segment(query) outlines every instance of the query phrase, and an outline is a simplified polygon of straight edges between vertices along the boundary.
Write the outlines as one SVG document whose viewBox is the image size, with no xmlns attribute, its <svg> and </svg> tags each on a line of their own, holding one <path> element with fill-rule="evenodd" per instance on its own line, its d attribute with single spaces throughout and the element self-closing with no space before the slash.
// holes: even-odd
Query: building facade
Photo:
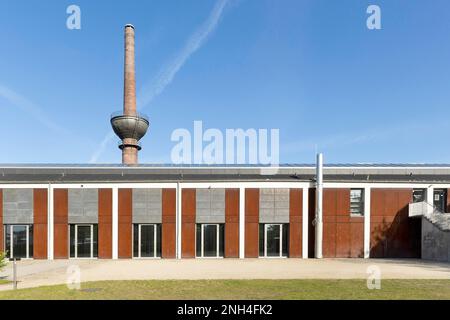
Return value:
<svg viewBox="0 0 450 320">
<path fill-rule="evenodd" d="M 314 258 L 315 238 L 316 186 L 314 165 L 298 165 L 282 166 L 271 172 L 265 167 L 171 166 L 141 165 L 131 167 L 122 165 L 2 165 L 0 170 L 0 248 L 10 256 L 25 259 L 133 259 L 158 258 L 167 259 L 203 258 Z M 450 185 L 450 166 L 404 165 L 326 165 L 324 169 L 323 200 L 323 231 L 322 250 L 324 258 L 422 258 L 422 220 L 410 216 L 410 204 L 422 202 L 425 211 L 438 209 L 442 212 L 448 212 L 449 200 L 447 196 Z"/>
</svg>

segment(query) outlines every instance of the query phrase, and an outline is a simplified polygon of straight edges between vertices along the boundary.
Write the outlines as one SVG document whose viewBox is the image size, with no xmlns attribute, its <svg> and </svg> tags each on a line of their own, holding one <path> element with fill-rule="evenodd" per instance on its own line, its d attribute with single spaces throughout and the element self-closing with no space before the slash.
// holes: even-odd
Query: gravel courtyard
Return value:
<svg viewBox="0 0 450 320">
<path fill-rule="evenodd" d="M 325 259 L 321 260 L 311 259 L 306 260 L 298 259 L 200 259 L 164 260 L 59 260 L 52 261 L 40 260 L 18 261 L 18 288 L 28 288 L 46 285 L 65 284 L 68 278 L 73 277 L 71 272 L 79 270 L 81 282 L 109 280 L 168 280 L 233 279 L 366 279 L 368 275 L 368 268 L 375 265 L 381 273 L 381 279 L 450 279 L 450 264 L 444 263 L 427 262 L 422 260 L 416 260 L 358 259 Z M 12 262 L 0 273 L 0 279 L 12 280 Z M 11 284 L 0 285 L 0 290 L 7 290 L 12 288 Z"/>
</svg>

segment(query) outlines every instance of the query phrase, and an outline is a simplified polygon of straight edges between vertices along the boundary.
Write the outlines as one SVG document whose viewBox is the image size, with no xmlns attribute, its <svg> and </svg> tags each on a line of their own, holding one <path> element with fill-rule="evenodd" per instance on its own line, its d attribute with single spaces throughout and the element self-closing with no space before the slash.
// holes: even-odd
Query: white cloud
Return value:
<svg viewBox="0 0 450 320">
<path fill-rule="evenodd" d="M 172 82 L 175 76 L 189 58 L 201 47 L 216 28 L 222 16 L 224 10 L 229 0 L 219 0 L 216 4 L 208 18 L 201 27 L 192 34 L 187 40 L 186 44 L 173 60 L 162 70 L 159 73 L 149 84 L 144 85 L 140 93 L 138 101 L 138 108 L 142 108 L 146 106 L 157 96 L 162 93 L 167 86 Z"/>
<path fill-rule="evenodd" d="M 23 96 L 9 88 L 0 84 L 0 96 L 6 100 L 13 105 L 25 112 L 25 114 L 34 118 L 43 125 L 49 129 L 58 133 L 68 133 L 65 129 L 54 122 L 50 119 L 40 107 L 29 100 Z"/>
<path fill-rule="evenodd" d="M 138 96 L 138 109 L 142 109 L 152 102 L 155 97 L 162 93 L 167 86 L 171 83 L 178 72 L 192 55 L 205 43 L 208 38 L 214 31 L 218 25 L 223 14 L 225 8 L 229 0 L 218 0 L 206 21 L 202 25 L 199 29 L 194 32 L 188 39 L 185 45 L 172 61 L 163 68 L 152 81 L 144 85 Z M 93 163 L 97 162 L 100 157 L 109 143 L 114 137 L 111 131 L 105 137 L 95 152 L 91 157 L 90 162 Z"/>
</svg>

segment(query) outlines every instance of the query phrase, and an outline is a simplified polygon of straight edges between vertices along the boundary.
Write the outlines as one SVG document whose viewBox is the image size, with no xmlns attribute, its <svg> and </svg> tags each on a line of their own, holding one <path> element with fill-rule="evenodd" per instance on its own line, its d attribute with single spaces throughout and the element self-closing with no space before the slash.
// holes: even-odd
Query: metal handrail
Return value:
<svg viewBox="0 0 450 320">
<path fill-rule="evenodd" d="M 117 142 L 118 146 L 123 146 L 121 145 L 127 144 L 120 140 Z M 140 141 L 135 141 L 137 142 L 133 143 L 133 145 L 142 146 Z"/>
<path fill-rule="evenodd" d="M 422 216 L 439 229 L 445 231 L 449 231 L 450 229 L 450 213 L 445 213 L 438 209 L 435 205 L 430 203 L 426 201 L 420 201 L 422 202 L 410 203 L 410 205 L 417 204 L 424 204 L 430 207 L 434 210 L 431 212 L 427 212 L 426 208 L 421 208 L 426 212 L 422 212 L 421 216 Z"/>
<path fill-rule="evenodd" d="M 429 206 L 433 209 L 433 212 L 442 213 L 446 213 L 442 211 L 433 204 L 428 202 L 429 201 L 421 201 L 424 203 Z"/>
<path fill-rule="evenodd" d="M 148 116 L 142 113 L 136 111 L 135 114 L 131 115 L 127 115 L 122 111 L 116 111 L 111 114 L 110 119 L 116 118 L 117 117 L 126 116 L 140 118 L 146 120 L 148 123 L 149 121 L 149 120 Z"/>
<path fill-rule="evenodd" d="M 434 205 L 435 204 L 429 203 L 430 202 L 424 200 L 424 201 L 415 202 L 411 202 L 410 204 L 417 203 L 421 203 L 425 204 L 433 209 L 433 213 L 438 213 L 442 214 L 446 213 L 442 211 Z"/>
</svg>

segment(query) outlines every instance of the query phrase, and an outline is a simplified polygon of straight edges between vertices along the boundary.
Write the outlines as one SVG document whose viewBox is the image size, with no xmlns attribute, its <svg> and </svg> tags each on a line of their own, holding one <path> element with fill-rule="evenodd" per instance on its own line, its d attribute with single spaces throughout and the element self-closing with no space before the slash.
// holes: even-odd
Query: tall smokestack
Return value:
<svg viewBox="0 0 450 320">
<path fill-rule="evenodd" d="M 135 65 L 135 31 L 134 26 L 127 24 L 125 27 L 125 51 L 124 74 L 124 97 L 123 112 L 114 113 L 111 117 L 111 124 L 114 131 L 122 141 L 119 147 L 122 151 L 122 164 L 138 164 L 138 152 L 141 148 L 139 141 L 145 134 L 149 125 L 149 120 L 145 115 L 137 113 L 136 108 L 136 88 Z"/>
<path fill-rule="evenodd" d="M 129 24 L 125 26 L 125 52 L 124 75 L 124 101 L 123 110 L 125 115 L 132 115 L 136 114 L 136 88 L 135 65 L 135 34 L 134 27 Z"/>
</svg>

